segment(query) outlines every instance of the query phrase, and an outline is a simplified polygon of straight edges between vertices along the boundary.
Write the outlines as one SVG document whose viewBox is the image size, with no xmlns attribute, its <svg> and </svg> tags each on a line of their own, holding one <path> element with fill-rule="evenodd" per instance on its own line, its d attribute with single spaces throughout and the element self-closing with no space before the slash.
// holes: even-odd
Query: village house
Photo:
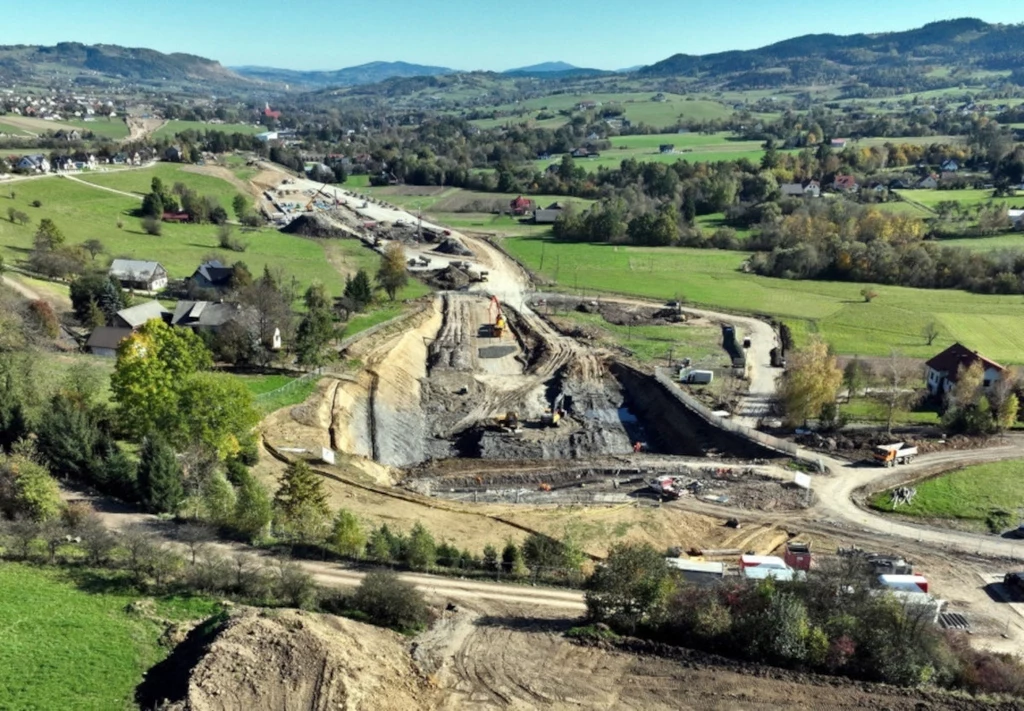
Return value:
<svg viewBox="0 0 1024 711">
<path fill-rule="evenodd" d="M 838 174 L 834 178 L 832 186 L 834 190 L 844 192 L 854 192 L 858 190 L 859 186 L 854 176 Z"/>
<path fill-rule="evenodd" d="M 675 144 L 659 144 L 659 154 L 671 154 L 675 152 Z"/>
<path fill-rule="evenodd" d="M 169 146 L 164 152 L 164 160 L 170 162 L 183 162 L 183 154 L 181 148 L 178 146 Z"/>
<path fill-rule="evenodd" d="M 114 326 L 120 328 L 127 328 L 135 331 L 151 320 L 160 320 L 166 322 L 172 314 L 158 301 L 152 300 L 118 311 L 114 316 Z"/>
<path fill-rule="evenodd" d="M 176 304 L 174 312 L 170 316 L 170 326 L 189 328 L 198 333 L 218 334 L 227 324 L 238 324 L 244 327 L 251 335 L 254 341 L 259 341 L 259 320 L 255 312 L 238 304 L 202 301 L 181 301 Z M 270 349 L 276 351 L 282 348 L 281 328 L 274 327 L 265 345 Z"/>
<path fill-rule="evenodd" d="M 928 176 L 917 183 L 916 188 L 921 189 L 936 189 L 939 184 L 939 177 L 933 174 Z"/>
<path fill-rule="evenodd" d="M 165 288 L 168 282 L 168 276 L 166 271 L 159 262 L 151 261 L 120 259 L 113 259 L 108 274 L 120 283 L 123 288 L 147 291 L 158 291 Z"/>
<path fill-rule="evenodd" d="M 535 209 L 533 213 L 534 222 L 537 224 L 553 224 L 563 212 L 563 208 L 559 203 L 555 202 L 545 208 Z"/>
<path fill-rule="evenodd" d="M 834 149 L 845 149 L 847 145 L 848 140 L 844 138 L 833 138 L 830 142 L 830 147 Z"/>
<path fill-rule="evenodd" d="M 217 260 L 211 260 L 200 265 L 188 280 L 190 288 L 203 289 L 226 290 L 231 288 L 232 279 L 234 272 L 231 267 L 226 266 Z"/>
<path fill-rule="evenodd" d="M 94 329 L 85 345 L 85 350 L 94 355 L 105 357 L 115 357 L 118 347 L 123 339 L 132 336 L 132 328 L 102 326 Z"/>
<path fill-rule="evenodd" d="M 530 212 L 534 207 L 534 202 L 520 195 L 516 198 L 510 201 L 510 209 L 513 215 L 524 215 Z"/>
<path fill-rule="evenodd" d="M 32 171 L 44 173 L 49 171 L 51 167 L 50 163 L 47 157 L 41 154 L 24 155 L 15 165 L 17 169 L 25 171 Z"/>
<path fill-rule="evenodd" d="M 980 363 L 984 369 L 983 387 L 988 388 L 1000 380 L 1005 371 L 1004 367 L 997 363 L 980 355 L 977 351 L 972 351 L 959 343 L 955 343 L 926 362 L 926 382 L 929 393 L 933 396 L 940 397 L 952 389 L 958 380 L 961 372 L 972 366 L 976 362 Z"/>
<path fill-rule="evenodd" d="M 959 169 L 959 165 L 957 161 L 952 159 L 948 159 L 943 161 L 940 167 L 942 172 L 947 173 L 956 173 Z"/>
</svg>

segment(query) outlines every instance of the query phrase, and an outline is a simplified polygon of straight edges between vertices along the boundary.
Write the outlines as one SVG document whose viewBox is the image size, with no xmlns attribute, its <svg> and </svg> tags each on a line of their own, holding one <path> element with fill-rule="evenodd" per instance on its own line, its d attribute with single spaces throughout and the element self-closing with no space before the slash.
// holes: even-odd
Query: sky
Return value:
<svg viewBox="0 0 1024 711">
<path fill-rule="evenodd" d="M 830 0 L 636 0 L 630 2 L 599 0 L 361 0 L 177 0 L 173 3 L 134 2 L 126 12 L 91 0 L 40 0 L 18 4 L 17 21 L 0 30 L 0 44 L 54 44 L 60 41 L 116 44 L 195 54 L 217 60 L 227 66 L 254 65 L 296 69 L 337 69 L 373 61 L 402 61 L 467 70 L 503 70 L 548 61 L 565 61 L 578 66 L 613 70 L 656 62 L 676 53 L 703 54 L 734 49 L 750 49 L 804 34 L 900 31 L 933 21 L 968 16 L 995 23 L 1024 22 L 1024 1 L 1015 0 L 858 0 L 849 3 Z"/>
</svg>

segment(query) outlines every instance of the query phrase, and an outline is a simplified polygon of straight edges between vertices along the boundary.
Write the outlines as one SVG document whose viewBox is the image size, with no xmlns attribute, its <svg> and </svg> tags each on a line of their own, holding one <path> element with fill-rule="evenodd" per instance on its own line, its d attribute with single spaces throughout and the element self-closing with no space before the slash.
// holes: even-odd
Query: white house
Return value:
<svg viewBox="0 0 1024 711">
<path fill-rule="evenodd" d="M 984 369 L 983 387 L 989 388 L 1001 379 L 1005 371 L 1003 366 L 967 348 L 959 343 L 955 343 L 926 362 L 926 383 L 930 394 L 934 396 L 941 396 L 950 391 L 958 380 L 960 371 L 968 368 L 979 361 Z"/>
<path fill-rule="evenodd" d="M 147 291 L 158 291 L 165 288 L 168 283 L 168 274 L 159 262 L 151 261 L 121 259 L 113 259 L 108 274 L 121 284 L 123 288 L 136 289 Z"/>
</svg>

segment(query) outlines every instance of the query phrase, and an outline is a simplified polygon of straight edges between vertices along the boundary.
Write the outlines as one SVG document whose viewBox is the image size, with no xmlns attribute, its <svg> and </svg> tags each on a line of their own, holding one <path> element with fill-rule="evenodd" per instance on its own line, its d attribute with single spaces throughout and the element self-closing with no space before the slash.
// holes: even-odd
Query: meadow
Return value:
<svg viewBox="0 0 1024 711">
<path fill-rule="evenodd" d="M 146 235 L 134 213 L 141 201 L 69 180 L 51 177 L 12 184 L 17 196 L 11 201 L 6 186 L 0 194 L 0 253 L 11 265 L 27 258 L 39 220 L 46 217 L 53 220 L 70 244 L 80 244 L 95 237 L 105 245 L 106 253 L 97 257 L 98 262 L 118 257 L 160 261 L 173 279 L 190 276 L 205 257 L 215 255 L 225 262 L 243 261 L 254 275 L 262 272 L 265 266 L 280 269 L 296 278 L 302 290 L 314 280 L 322 281 L 331 296 L 339 296 L 343 290 L 345 274 L 363 268 L 374 274 L 380 258 L 357 240 L 318 241 L 286 234 L 266 228 L 248 232 L 235 228 L 236 234 L 249 245 L 244 253 L 219 249 L 216 225 L 163 224 L 161 236 Z M 88 176 L 89 182 L 140 194 L 148 191 L 151 178 L 158 174 L 168 187 L 180 181 L 203 194 L 214 195 L 230 210 L 230 203 L 237 190 L 228 182 L 212 177 L 189 172 L 174 164 L 160 164 L 154 168 Z M 413 298 L 428 291 L 422 283 L 413 280 L 399 295 L 400 299 Z M 28 214 L 32 222 L 24 226 L 8 221 L 6 215 L 9 206 Z M 37 209 L 30 205 L 38 199 L 43 205 Z M 124 227 L 116 227 L 119 219 Z"/>
<path fill-rule="evenodd" d="M 573 293 L 611 292 L 667 300 L 681 294 L 686 302 L 731 311 L 777 317 L 789 324 L 799 344 L 817 333 L 840 353 L 885 356 L 895 348 L 908 357 L 928 358 L 957 340 L 1004 363 L 1024 363 L 1024 314 L 1020 296 L 994 296 L 947 290 L 940 291 L 873 284 L 878 296 L 868 304 L 860 295 L 863 283 L 783 280 L 744 273 L 740 268 L 750 253 L 729 251 L 673 248 L 647 248 L 594 244 L 561 244 L 541 237 L 506 238 L 504 246 L 530 269 Z M 920 334 L 925 326 L 935 320 L 941 333 L 930 347 Z"/>
<path fill-rule="evenodd" d="M 1005 511 L 1012 515 L 1015 525 L 1019 509 L 1024 508 L 1024 480 L 1020 475 L 1023 463 L 1020 459 L 969 466 L 916 484 L 916 495 L 912 503 L 900 506 L 896 511 L 901 515 L 932 518 L 962 519 L 980 524 L 987 520 L 993 511 Z M 870 499 L 872 507 L 884 511 L 894 511 L 887 492 L 881 492 Z"/>
<path fill-rule="evenodd" d="M 599 314 L 589 314 L 573 311 L 555 316 L 581 326 L 594 337 L 597 343 L 606 347 L 616 347 L 626 349 L 640 362 L 660 361 L 661 365 L 666 365 L 669 354 L 677 361 L 684 357 L 691 358 L 694 367 L 714 367 L 721 364 L 726 355 L 721 346 L 721 332 L 718 327 L 707 325 L 676 324 L 624 326 L 610 323 Z"/>
<path fill-rule="evenodd" d="M 993 190 L 984 189 L 942 190 L 915 189 L 911 190 L 898 190 L 897 193 L 903 198 L 920 204 L 932 209 L 939 203 L 945 201 L 954 201 L 966 206 L 970 206 L 992 202 L 1005 202 L 1012 204 L 1019 202 L 1024 203 L 1024 200 L 1011 198 L 997 199 L 993 198 Z"/>
<path fill-rule="evenodd" d="M 0 627 L 3 631 L 3 643 L 0 647 L 0 707 L 7 709 L 135 709 L 134 692 L 145 671 L 165 657 L 168 651 L 159 644 L 163 626 L 125 609 L 141 596 L 105 591 L 107 573 L 78 571 L 83 586 L 76 585 L 68 573 L 13 563 L 0 563 Z M 216 604 L 199 599 L 156 599 L 154 613 L 167 619 L 200 619 L 213 613 Z"/>
<path fill-rule="evenodd" d="M 197 121 L 169 120 L 152 134 L 155 138 L 165 137 L 170 138 L 179 133 L 189 130 L 200 132 L 217 131 L 227 134 L 235 133 L 249 135 L 255 135 L 267 131 L 266 127 L 260 125 L 233 123 L 210 123 Z"/>
</svg>

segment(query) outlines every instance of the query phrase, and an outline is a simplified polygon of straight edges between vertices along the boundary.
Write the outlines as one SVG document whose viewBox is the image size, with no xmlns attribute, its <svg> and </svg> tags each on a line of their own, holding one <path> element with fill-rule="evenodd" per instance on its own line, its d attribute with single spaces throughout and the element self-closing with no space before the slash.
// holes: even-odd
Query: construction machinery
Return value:
<svg viewBox="0 0 1024 711">
<path fill-rule="evenodd" d="M 521 430 L 518 412 L 509 410 L 504 414 L 495 418 L 495 425 L 499 430 L 512 433 L 517 433 Z"/>
<path fill-rule="evenodd" d="M 898 442 L 893 444 L 877 446 L 874 451 L 873 457 L 876 463 L 886 467 L 892 467 L 898 464 L 908 464 L 918 455 L 918 447 L 908 447 L 902 442 Z"/>
<path fill-rule="evenodd" d="M 310 200 L 305 207 L 305 211 L 308 212 L 312 211 L 316 200 L 318 196 L 322 194 L 326 197 L 328 197 L 326 193 L 323 193 L 324 188 L 329 184 L 325 182 L 321 187 L 314 192 Z"/>
<path fill-rule="evenodd" d="M 506 322 L 500 302 L 496 296 L 492 296 L 490 301 L 489 314 L 493 311 L 492 320 L 492 336 L 501 339 L 506 327 Z"/>
<path fill-rule="evenodd" d="M 546 409 L 541 418 L 541 425 L 548 427 L 557 427 L 565 414 L 564 407 L 564 394 L 559 394 L 552 403 L 550 408 Z"/>
</svg>

